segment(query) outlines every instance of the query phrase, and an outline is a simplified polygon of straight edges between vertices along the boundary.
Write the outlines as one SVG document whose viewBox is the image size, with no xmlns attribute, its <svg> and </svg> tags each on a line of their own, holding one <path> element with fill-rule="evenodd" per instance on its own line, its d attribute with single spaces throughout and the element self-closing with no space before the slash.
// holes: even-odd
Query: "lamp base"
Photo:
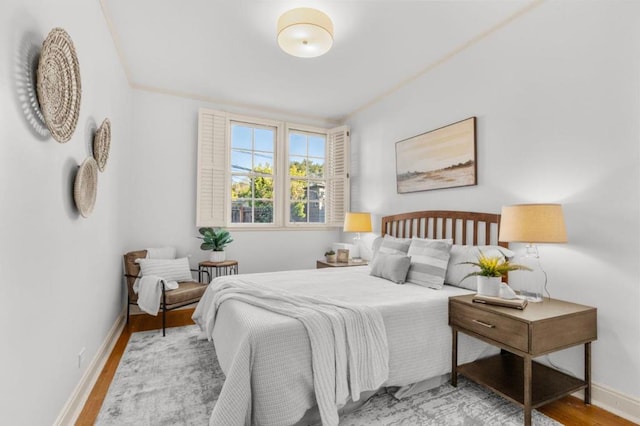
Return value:
<svg viewBox="0 0 640 426">
<path fill-rule="evenodd" d="M 518 298 L 531 302 L 536 303 L 543 302 L 543 295 L 540 293 L 524 291 L 520 291 L 518 295 Z"/>
</svg>

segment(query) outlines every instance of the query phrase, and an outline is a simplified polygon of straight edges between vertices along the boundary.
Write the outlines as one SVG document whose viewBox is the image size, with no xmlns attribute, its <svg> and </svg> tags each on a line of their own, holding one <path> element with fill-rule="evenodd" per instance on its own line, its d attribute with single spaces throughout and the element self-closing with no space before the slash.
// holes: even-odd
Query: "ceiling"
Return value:
<svg viewBox="0 0 640 426">
<path fill-rule="evenodd" d="M 462 1 L 350 0 L 333 1 L 253 0 L 101 0 L 115 42 L 131 85 L 138 88 L 175 94 L 215 102 L 338 122 L 373 103 L 414 77 L 425 72 L 470 44 L 476 42 L 537 4 L 539 0 Z M 334 46 L 328 53 L 318 58 L 303 59 L 290 56 L 279 49 L 276 40 L 276 25 L 280 14 L 294 7 L 314 7 L 327 13 L 334 22 Z"/>
</svg>

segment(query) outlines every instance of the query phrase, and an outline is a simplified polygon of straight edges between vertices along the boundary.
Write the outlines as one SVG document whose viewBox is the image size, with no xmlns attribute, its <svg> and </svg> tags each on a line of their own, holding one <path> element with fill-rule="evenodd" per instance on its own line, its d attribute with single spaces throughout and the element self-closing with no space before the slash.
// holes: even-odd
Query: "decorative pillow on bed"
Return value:
<svg viewBox="0 0 640 426">
<path fill-rule="evenodd" d="M 383 237 L 378 237 L 374 239 L 374 240 L 371 247 L 372 255 L 372 256 L 370 260 L 376 259 L 375 258 L 381 246 L 384 239 Z"/>
<path fill-rule="evenodd" d="M 409 249 L 412 240 L 408 238 L 397 238 L 389 235 L 385 235 L 377 251 L 374 250 L 374 260 L 378 253 L 391 254 L 401 254 L 406 255 Z"/>
<path fill-rule="evenodd" d="M 394 282 L 398 284 L 403 284 L 406 279 L 407 273 L 411 264 L 411 258 L 403 254 L 393 254 L 379 253 L 372 262 L 370 269 L 370 275 L 386 279 Z"/>
<path fill-rule="evenodd" d="M 167 281 L 193 281 L 191 274 L 188 258 L 175 259 L 138 259 L 137 262 L 140 266 L 142 276 L 156 276 L 164 279 Z"/>
<path fill-rule="evenodd" d="M 475 246 L 453 245 L 450 252 L 450 256 L 445 278 L 445 283 L 451 285 L 470 290 L 477 291 L 477 280 L 472 277 L 462 281 L 465 276 L 479 269 L 473 265 L 460 264 L 464 262 L 477 262 L 480 250 L 485 255 L 490 257 L 501 256 L 513 257 L 515 253 L 508 249 L 498 246 L 486 245 L 488 246 Z"/>
<path fill-rule="evenodd" d="M 407 253 L 411 258 L 411 265 L 407 277 L 407 281 L 415 284 L 435 289 L 442 289 L 449 259 L 449 255 L 452 245 L 452 240 L 435 240 L 414 238 Z"/>
</svg>

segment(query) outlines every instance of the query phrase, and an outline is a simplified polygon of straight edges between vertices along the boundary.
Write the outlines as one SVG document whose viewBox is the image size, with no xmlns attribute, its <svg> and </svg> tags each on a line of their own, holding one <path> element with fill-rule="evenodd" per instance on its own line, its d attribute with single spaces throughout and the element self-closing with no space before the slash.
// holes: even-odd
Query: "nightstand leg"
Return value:
<svg viewBox="0 0 640 426">
<path fill-rule="evenodd" d="M 452 363 L 451 382 L 452 386 L 457 387 L 457 354 L 458 332 L 456 328 L 452 326 Z"/>
<path fill-rule="evenodd" d="M 587 342 L 584 346 L 584 379 L 587 385 L 584 391 L 584 403 L 589 405 L 591 402 L 591 342 Z"/>
<path fill-rule="evenodd" d="M 532 360 L 530 356 L 525 356 L 524 359 L 524 426 L 531 426 L 532 422 Z"/>
</svg>

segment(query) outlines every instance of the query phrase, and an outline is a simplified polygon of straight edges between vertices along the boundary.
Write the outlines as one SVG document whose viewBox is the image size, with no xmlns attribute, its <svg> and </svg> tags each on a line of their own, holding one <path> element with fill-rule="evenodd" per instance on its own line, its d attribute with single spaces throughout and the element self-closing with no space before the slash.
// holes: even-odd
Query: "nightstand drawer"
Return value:
<svg viewBox="0 0 640 426">
<path fill-rule="evenodd" d="M 528 325 L 524 322 L 520 321 L 497 314 L 459 303 L 450 302 L 449 307 L 449 315 L 450 325 L 454 325 L 473 332 L 525 352 L 528 352 Z"/>
</svg>

